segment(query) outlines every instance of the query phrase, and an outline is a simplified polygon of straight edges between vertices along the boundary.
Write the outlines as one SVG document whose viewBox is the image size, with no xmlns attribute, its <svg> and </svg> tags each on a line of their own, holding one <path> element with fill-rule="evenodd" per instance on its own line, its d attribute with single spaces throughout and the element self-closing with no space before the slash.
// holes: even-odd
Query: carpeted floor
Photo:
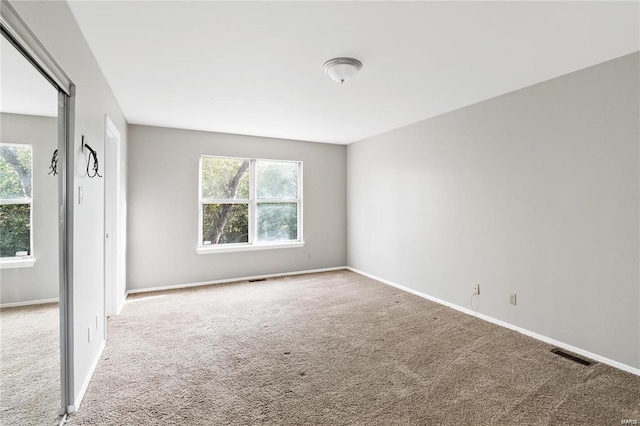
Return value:
<svg viewBox="0 0 640 426">
<path fill-rule="evenodd" d="M 253 424 L 470 425 L 620 425 L 623 419 L 640 419 L 640 377 L 600 364 L 586 367 L 550 353 L 552 347 L 528 337 L 431 302 L 348 271 L 334 272 L 155 293 L 130 297 L 121 316 L 108 320 L 108 343 L 79 411 L 68 419 L 70 425 L 249 425 Z"/>
<path fill-rule="evenodd" d="M 60 390 L 59 317 L 58 303 L 0 309 L 0 425 L 57 425 L 60 420 L 57 413 L 60 407 Z"/>
</svg>

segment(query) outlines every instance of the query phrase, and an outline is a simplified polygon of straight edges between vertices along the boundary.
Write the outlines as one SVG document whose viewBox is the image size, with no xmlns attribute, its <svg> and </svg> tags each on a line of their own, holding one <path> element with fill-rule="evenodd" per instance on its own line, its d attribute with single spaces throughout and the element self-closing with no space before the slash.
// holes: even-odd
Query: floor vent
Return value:
<svg viewBox="0 0 640 426">
<path fill-rule="evenodd" d="M 268 279 L 264 278 L 260 278 L 262 279 L 251 279 L 247 281 L 249 282 L 258 282 L 265 281 Z"/>
<path fill-rule="evenodd" d="M 589 366 L 593 364 L 593 363 L 577 356 L 571 354 L 563 351 L 564 350 L 558 349 L 557 348 L 550 351 L 560 356 L 586 366 Z"/>
</svg>

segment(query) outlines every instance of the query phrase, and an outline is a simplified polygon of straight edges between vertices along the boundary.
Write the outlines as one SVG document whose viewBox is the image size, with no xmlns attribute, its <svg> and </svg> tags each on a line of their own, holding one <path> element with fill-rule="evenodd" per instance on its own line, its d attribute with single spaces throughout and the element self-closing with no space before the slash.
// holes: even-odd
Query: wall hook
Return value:
<svg viewBox="0 0 640 426">
<path fill-rule="evenodd" d="M 86 136 L 82 135 L 82 140 L 81 145 L 83 153 L 86 148 L 89 152 L 89 155 L 87 159 L 87 175 L 89 178 L 93 178 L 97 176 L 102 177 L 99 173 L 99 164 L 98 159 L 97 152 L 91 148 L 88 144 L 85 143 L 85 137 Z M 93 167 L 90 166 L 93 158 Z"/>
</svg>

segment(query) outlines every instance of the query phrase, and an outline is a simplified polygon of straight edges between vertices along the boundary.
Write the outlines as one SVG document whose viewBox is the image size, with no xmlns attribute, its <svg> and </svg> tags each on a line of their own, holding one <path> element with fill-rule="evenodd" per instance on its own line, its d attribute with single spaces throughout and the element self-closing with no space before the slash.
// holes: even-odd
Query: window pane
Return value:
<svg viewBox="0 0 640 426">
<path fill-rule="evenodd" d="M 297 203 L 259 203 L 257 206 L 257 237 L 259 241 L 278 241 L 297 240 Z"/>
<path fill-rule="evenodd" d="M 249 199 L 249 160 L 208 157 L 202 157 L 202 198 L 223 199 Z"/>
<path fill-rule="evenodd" d="M 298 190 L 297 186 L 298 178 L 298 163 L 292 162 L 287 162 L 265 161 L 258 160 L 256 163 L 256 173 L 257 195 L 258 199 L 266 199 L 270 198 L 279 199 L 297 199 Z"/>
<path fill-rule="evenodd" d="M 244 243 L 248 242 L 248 204 L 205 204 L 203 207 L 203 230 L 202 241 L 203 245 L 207 245 L 237 243 Z"/>
<path fill-rule="evenodd" d="M 0 257 L 15 257 L 17 252 L 27 252 L 30 256 L 30 214 L 31 206 L 27 204 L 14 204 L 10 205 L 0 205 Z"/>
<path fill-rule="evenodd" d="M 14 199 L 31 198 L 32 173 L 31 168 L 32 155 L 30 146 L 17 146 L 0 144 L 0 198 L 5 199 Z"/>
</svg>

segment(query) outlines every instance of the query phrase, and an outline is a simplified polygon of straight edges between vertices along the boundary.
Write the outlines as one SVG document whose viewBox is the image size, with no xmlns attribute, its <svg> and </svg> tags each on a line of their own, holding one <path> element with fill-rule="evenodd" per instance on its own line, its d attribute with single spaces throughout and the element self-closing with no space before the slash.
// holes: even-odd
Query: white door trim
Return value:
<svg viewBox="0 0 640 426">
<path fill-rule="evenodd" d="M 123 178 L 123 152 L 122 141 L 120 133 L 109 117 L 105 114 L 105 189 L 104 193 L 105 201 L 105 213 L 104 258 L 105 316 L 119 315 L 124 303 L 125 297 L 124 250 L 125 228 Z M 106 320 L 105 322 L 105 337 L 106 335 Z"/>
</svg>

